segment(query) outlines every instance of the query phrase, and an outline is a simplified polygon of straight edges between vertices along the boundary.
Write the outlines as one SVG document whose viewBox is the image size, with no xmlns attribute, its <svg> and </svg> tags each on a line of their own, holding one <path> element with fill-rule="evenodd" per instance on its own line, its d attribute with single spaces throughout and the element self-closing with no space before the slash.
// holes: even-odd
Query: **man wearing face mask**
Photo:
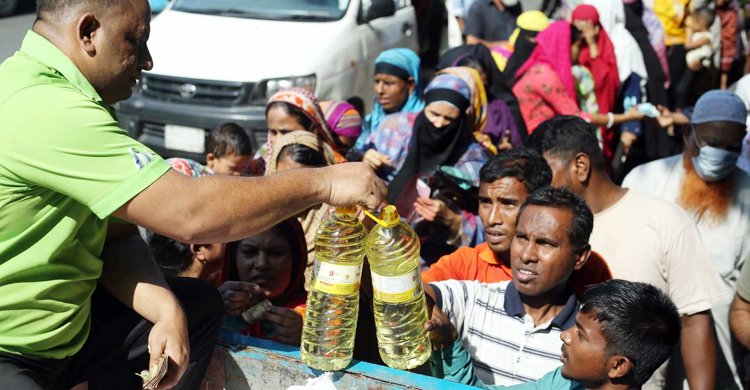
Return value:
<svg viewBox="0 0 750 390">
<path fill-rule="evenodd" d="M 689 126 L 684 126 L 684 153 L 652 162 L 635 168 L 624 180 L 623 187 L 644 191 L 677 203 L 694 218 L 710 258 L 727 286 L 734 291 L 744 261 L 750 253 L 750 176 L 736 166 L 746 131 L 747 110 L 744 103 L 737 95 L 725 91 L 715 90 L 706 93 L 696 103 Z M 727 320 L 730 301 L 728 299 L 713 307 L 718 339 L 730 370 L 736 372 L 731 350 L 732 343 Z M 717 370 L 717 378 L 722 378 L 721 372 Z"/>
</svg>

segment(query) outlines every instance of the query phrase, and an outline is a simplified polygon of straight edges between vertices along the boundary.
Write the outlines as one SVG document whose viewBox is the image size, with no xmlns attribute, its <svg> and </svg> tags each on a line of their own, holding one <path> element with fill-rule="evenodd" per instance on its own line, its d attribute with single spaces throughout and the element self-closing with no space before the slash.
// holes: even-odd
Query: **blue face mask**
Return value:
<svg viewBox="0 0 750 390">
<path fill-rule="evenodd" d="M 719 148 L 708 146 L 701 146 L 699 155 L 691 158 L 696 171 L 700 178 L 708 182 L 713 182 L 721 180 L 727 177 L 734 169 L 739 157 L 739 153 Z"/>
</svg>

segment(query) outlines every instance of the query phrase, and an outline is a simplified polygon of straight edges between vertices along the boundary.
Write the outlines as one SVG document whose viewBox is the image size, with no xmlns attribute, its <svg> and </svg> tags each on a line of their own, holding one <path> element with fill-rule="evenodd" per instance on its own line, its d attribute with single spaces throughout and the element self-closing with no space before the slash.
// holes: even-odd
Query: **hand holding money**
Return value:
<svg viewBox="0 0 750 390">
<path fill-rule="evenodd" d="M 150 370 L 144 370 L 136 374 L 143 379 L 143 388 L 148 390 L 157 389 L 160 382 L 166 375 L 168 367 L 168 357 L 166 354 L 162 354 L 161 358 L 159 360 L 158 364 L 151 366 Z"/>
<path fill-rule="evenodd" d="M 183 314 L 181 313 L 169 313 L 156 322 L 149 333 L 148 342 L 150 359 L 148 367 L 159 366 L 164 359 L 164 356 L 167 356 L 164 370 L 165 374 L 158 383 L 157 389 L 168 389 L 174 387 L 178 382 L 188 367 L 190 351 L 190 345 L 188 335 L 187 323 Z"/>
</svg>

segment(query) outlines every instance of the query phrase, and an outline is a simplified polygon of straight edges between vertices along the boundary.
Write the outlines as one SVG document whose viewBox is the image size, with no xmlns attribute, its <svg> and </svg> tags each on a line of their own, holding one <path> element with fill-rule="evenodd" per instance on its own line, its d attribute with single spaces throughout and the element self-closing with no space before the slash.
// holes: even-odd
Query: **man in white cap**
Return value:
<svg viewBox="0 0 750 390">
<path fill-rule="evenodd" d="M 736 166 L 747 129 L 747 111 L 744 103 L 737 95 L 724 91 L 714 90 L 706 93 L 696 103 L 689 126 L 683 126 L 684 153 L 645 164 L 634 169 L 624 180 L 623 187 L 644 191 L 677 203 L 693 217 L 698 227 L 700 235 L 712 261 L 726 285 L 733 290 L 745 260 L 750 252 L 750 176 Z M 719 342 L 724 354 L 727 366 L 738 385 L 728 323 L 729 299 L 714 305 L 712 310 Z M 721 379 L 730 377 L 721 373 L 721 361 L 717 369 L 717 388 L 721 388 Z"/>
</svg>

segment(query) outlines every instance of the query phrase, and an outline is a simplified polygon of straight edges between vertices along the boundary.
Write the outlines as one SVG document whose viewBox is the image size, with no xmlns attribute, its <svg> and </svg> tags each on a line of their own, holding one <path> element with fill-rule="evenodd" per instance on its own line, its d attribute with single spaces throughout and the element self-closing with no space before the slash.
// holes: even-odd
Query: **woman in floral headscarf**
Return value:
<svg viewBox="0 0 750 390">
<path fill-rule="evenodd" d="M 270 98 L 266 106 L 266 119 L 268 127 L 268 140 L 260 149 L 256 155 L 256 159 L 251 165 L 251 174 L 260 175 L 264 173 L 275 142 L 280 136 L 293 131 L 307 131 L 316 135 L 333 149 L 336 163 L 347 161 L 338 151 L 336 140 L 324 116 L 317 100 L 313 94 L 304 88 L 290 88 L 279 91 Z"/>
</svg>

